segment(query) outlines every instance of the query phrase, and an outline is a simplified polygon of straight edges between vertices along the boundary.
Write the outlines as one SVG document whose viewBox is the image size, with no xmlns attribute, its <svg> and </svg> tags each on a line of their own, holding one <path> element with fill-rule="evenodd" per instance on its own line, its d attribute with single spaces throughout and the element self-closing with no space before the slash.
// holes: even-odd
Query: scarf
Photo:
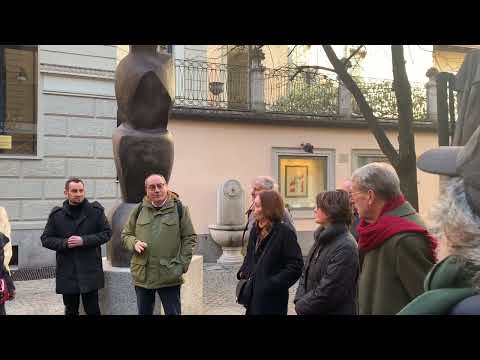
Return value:
<svg viewBox="0 0 480 360">
<path fill-rule="evenodd" d="M 365 253 L 380 246 L 388 239 L 397 234 L 406 232 L 419 233 L 426 237 L 429 243 L 432 253 L 433 260 L 436 261 L 435 250 L 438 242 L 425 228 L 413 222 L 398 216 L 384 215 L 388 212 L 397 208 L 406 202 L 404 196 L 401 195 L 389 201 L 384 206 L 376 223 L 367 224 L 362 218 L 357 228 L 357 231 L 359 235 L 359 248 L 362 253 Z"/>
<path fill-rule="evenodd" d="M 256 250 L 257 252 L 260 246 L 260 245 L 263 241 L 268 235 L 272 229 L 273 225 L 269 220 L 263 219 L 265 220 L 257 221 L 257 223 L 258 235 L 256 245 Z"/>
</svg>

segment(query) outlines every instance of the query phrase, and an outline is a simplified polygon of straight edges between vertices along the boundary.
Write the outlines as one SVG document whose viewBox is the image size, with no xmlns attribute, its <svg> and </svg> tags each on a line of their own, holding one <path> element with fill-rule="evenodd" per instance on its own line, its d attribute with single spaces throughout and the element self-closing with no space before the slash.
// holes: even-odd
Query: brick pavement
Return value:
<svg viewBox="0 0 480 360">
<path fill-rule="evenodd" d="M 204 264 L 204 315 L 243 315 L 246 310 L 235 302 L 236 273 L 238 269 L 238 265 L 221 265 L 209 263 Z M 7 314 L 12 315 L 63 315 L 63 304 L 61 295 L 55 294 L 55 279 L 45 279 L 43 280 L 19 281 L 15 282 L 17 289 L 17 296 L 15 300 L 7 303 Z M 292 302 L 296 287 L 296 284 L 290 290 L 289 314 L 295 314 Z"/>
</svg>

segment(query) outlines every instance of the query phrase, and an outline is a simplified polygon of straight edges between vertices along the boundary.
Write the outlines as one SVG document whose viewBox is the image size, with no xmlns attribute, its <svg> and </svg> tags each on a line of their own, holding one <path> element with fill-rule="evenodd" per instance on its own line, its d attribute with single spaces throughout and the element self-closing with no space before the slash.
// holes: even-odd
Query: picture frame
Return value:
<svg viewBox="0 0 480 360">
<path fill-rule="evenodd" d="M 285 165 L 285 198 L 308 198 L 308 166 L 292 165 Z"/>
</svg>

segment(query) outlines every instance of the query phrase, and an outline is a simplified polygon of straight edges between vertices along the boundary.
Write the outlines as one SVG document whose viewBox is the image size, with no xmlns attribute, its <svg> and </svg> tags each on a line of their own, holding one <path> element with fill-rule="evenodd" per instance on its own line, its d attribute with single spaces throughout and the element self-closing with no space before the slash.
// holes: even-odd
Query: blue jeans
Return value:
<svg viewBox="0 0 480 360">
<path fill-rule="evenodd" d="M 159 294 L 161 302 L 165 315 L 181 315 L 180 290 L 180 285 L 176 286 L 167 287 L 156 289 L 148 289 L 135 286 L 135 289 L 137 298 L 138 314 L 141 315 L 153 315 L 153 313 L 155 302 L 155 292 Z"/>
</svg>

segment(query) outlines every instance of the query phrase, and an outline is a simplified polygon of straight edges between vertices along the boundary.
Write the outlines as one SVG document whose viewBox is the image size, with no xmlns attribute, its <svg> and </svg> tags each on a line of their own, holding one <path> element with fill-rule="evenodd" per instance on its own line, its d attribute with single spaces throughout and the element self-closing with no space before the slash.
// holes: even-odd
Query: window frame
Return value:
<svg viewBox="0 0 480 360">
<path fill-rule="evenodd" d="M 322 157 L 326 158 L 327 167 L 326 182 L 326 190 L 328 191 L 337 189 L 335 181 L 336 175 L 335 160 L 336 162 L 336 150 L 332 148 L 313 149 L 313 153 L 306 153 L 302 148 L 280 147 L 272 147 L 272 176 L 279 185 L 279 191 L 280 189 L 280 156 L 290 156 L 302 158 L 315 158 Z M 303 207 L 299 208 L 291 209 L 291 214 L 294 219 L 314 219 L 313 207 Z"/>
<path fill-rule="evenodd" d="M 34 91 L 35 95 L 34 102 L 34 110 L 33 112 L 36 117 L 36 134 L 35 147 L 36 151 L 35 154 L 28 155 L 22 154 L 0 154 L 0 159 L 20 159 L 39 160 L 43 159 L 43 126 L 43 118 L 41 110 L 41 92 L 42 94 L 40 63 L 39 59 L 40 53 L 40 45 L 2 45 L 4 48 L 20 50 L 32 50 L 34 55 L 34 72 L 36 77 L 36 81 L 34 85 Z"/>
<path fill-rule="evenodd" d="M 357 169 L 359 168 L 359 157 L 377 156 L 386 158 L 388 161 L 388 157 L 379 149 L 352 149 L 351 152 L 351 173 L 352 173 Z"/>
</svg>

